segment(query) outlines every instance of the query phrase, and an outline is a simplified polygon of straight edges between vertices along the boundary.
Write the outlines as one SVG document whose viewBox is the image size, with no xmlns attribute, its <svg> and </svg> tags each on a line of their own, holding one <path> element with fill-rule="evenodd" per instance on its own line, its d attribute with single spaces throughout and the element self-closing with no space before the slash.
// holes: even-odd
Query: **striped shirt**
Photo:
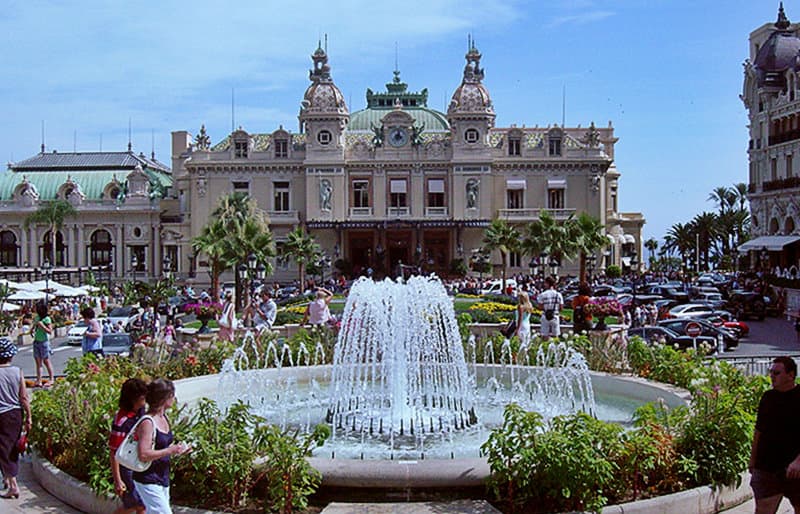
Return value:
<svg viewBox="0 0 800 514">
<path fill-rule="evenodd" d="M 144 413 L 144 408 L 141 408 L 138 412 L 132 411 L 127 411 L 120 409 L 117 413 L 112 424 L 109 439 L 109 447 L 112 452 L 115 452 L 121 444 L 136 422 Z"/>
</svg>

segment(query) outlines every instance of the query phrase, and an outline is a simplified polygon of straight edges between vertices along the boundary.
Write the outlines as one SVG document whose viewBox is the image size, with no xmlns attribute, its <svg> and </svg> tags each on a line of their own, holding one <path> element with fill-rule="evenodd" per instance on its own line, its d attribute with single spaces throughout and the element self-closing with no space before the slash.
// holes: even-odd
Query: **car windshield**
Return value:
<svg viewBox="0 0 800 514">
<path fill-rule="evenodd" d="M 84 321 L 80 321 L 73 325 L 73 328 L 87 328 L 88 326 L 88 324 Z"/>
<path fill-rule="evenodd" d="M 133 307 L 116 307 L 109 313 L 109 317 L 126 317 L 130 316 L 133 310 Z"/>
<path fill-rule="evenodd" d="M 103 346 L 129 346 L 131 343 L 131 339 L 129 335 L 125 334 L 107 334 L 103 336 Z"/>
</svg>

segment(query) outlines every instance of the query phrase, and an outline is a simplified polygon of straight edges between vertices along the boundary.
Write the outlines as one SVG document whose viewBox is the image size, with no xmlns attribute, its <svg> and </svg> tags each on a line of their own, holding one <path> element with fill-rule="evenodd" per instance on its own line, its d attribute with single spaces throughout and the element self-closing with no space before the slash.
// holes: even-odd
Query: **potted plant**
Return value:
<svg viewBox="0 0 800 514">
<path fill-rule="evenodd" d="M 202 303 L 195 303 L 187 304 L 183 310 L 187 313 L 194 314 L 201 323 L 201 326 L 198 333 L 204 334 L 210 332 L 208 326 L 208 322 L 212 319 L 216 318 L 222 311 L 222 304 L 211 302 L 204 302 Z"/>
</svg>

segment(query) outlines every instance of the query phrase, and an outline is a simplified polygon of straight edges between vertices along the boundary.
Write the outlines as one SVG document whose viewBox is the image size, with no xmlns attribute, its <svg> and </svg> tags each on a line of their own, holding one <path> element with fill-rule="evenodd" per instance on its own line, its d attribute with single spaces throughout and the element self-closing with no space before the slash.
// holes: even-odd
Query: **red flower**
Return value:
<svg viewBox="0 0 800 514">
<path fill-rule="evenodd" d="M 197 365 L 199 361 L 195 355 L 188 355 L 185 359 L 185 363 L 190 366 L 192 366 L 192 367 Z"/>
</svg>

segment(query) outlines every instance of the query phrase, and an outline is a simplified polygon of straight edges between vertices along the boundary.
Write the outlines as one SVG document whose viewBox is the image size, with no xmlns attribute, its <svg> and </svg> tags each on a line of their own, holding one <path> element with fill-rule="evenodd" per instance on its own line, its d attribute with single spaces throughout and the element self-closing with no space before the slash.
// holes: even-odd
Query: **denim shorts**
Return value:
<svg viewBox="0 0 800 514">
<path fill-rule="evenodd" d="M 784 471 L 773 472 L 755 469 L 752 473 L 750 484 L 756 500 L 766 498 L 778 495 L 784 496 L 789 499 L 793 506 L 800 506 L 800 479 L 787 479 Z"/>
<path fill-rule="evenodd" d="M 39 342 L 34 340 L 33 347 L 33 352 L 34 358 L 39 359 L 48 359 L 53 352 L 51 348 L 49 340 Z"/>
</svg>

